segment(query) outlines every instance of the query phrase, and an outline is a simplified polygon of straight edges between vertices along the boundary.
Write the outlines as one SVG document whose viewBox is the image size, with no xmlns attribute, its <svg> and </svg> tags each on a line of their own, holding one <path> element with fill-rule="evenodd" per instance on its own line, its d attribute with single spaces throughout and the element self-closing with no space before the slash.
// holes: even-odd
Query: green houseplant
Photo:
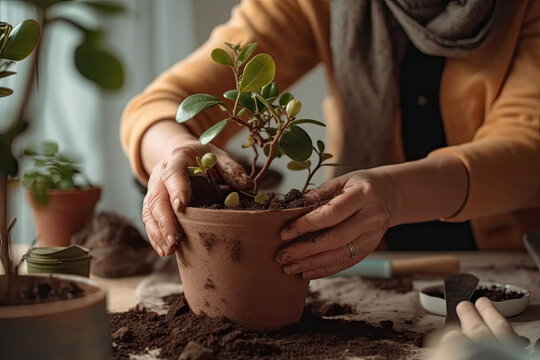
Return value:
<svg viewBox="0 0 540 360">
<path fill-rule="evenodd" d="M 72 235 L 79 231 L 92 216 L 97 202 L 101 193 L 101 187 L 93 186 L 82 172 L 79 164 L 74 158 L 59 152 L 58 145 L 54 142 L 43 142 L 38 148 L 25 148 L 25 155 L 33 161 L 34 169 L 25 172 L 22 181 L 23 185 L 28 189 L 27 199 L 32 209 L 37 233 L 39 246 L 69 246 Z"/>
<path fill-rule="evenodd" d="M 28 19 L 15 27 L 5 22 L 0 22 L 0 80 L 16 74 L 11 69 L 12 65 L 34 53 L 22 92 L 21 101 L 14 116 L 0 131 L 0 256 L 5 275 L 0 276 L 0 344 L 3 359 L 33 358 L 48 359 L 66 358 L 89 359 L 107 359 L 110 352 L 108 333 L 105 289 L 95 282 L 78 276 L 61 275 L 47 276 L 19 276 L 10 254 L 10 231 L 15 223 L 15 218 L 8 223 L 8 183 L 18 181 L 18 155 L 13 152 L 12 145 L 32 121 L 27 112 L 38 68 L 42 34 L 46 32 L 51 24 L 61 22 L 69 24 L 84 34 L 74 53 L 74 63 L 81 74 L 104 89 L 117 89 L 123 85 L 123 72 L 121 63 L 103 47 L 103 30 L 87 28 L 67 15 L 58 15 L 53 9 L 62 6 L 84 7 L 100 13 L 114 14 L 124 12 L 122 4 L 107 1 L 33 0 L 21 0 L 36 10 L 37 20 Z M 0 85 L 0 97 L 10 96 L 15 90 Z M 67 286 L 74 290 L 56 298 L 52 295 Z M 85 323 L 85 332 L 80 331 L 80 323 Z M 32 339 L 32 346 L 28 346 L 28 339 Z"/>
<path fill-rule="evenodd" d="M 309 282 L 299 277 L 285 275 L 274 259 L 281 242 L 278 232 L 284 223 L 309 211 L 313 204 L 304 204 L 287 210 L 283 200 L 271 193 L 262 193 L 258 191 L 260 181 L 276 158 L 285 157 L 290 159 L 287 167 L 294 171 L 307 171 L 307 178 L 301 191 L 291 192 L 299 197 L 306 192 L 313 174 L 323 166 L 343 166 L 327 162 L 333 155 L 326 153 L 323 141 L 313 141 L 304 126 L 325 126 L 321 121 L 300 118 L 301 104 L 289 91 L 279 95 L 278 85 L 273 82 L 276 70 L 272 57 L 267 54 L 258 54 L 252 57 L 257 46 L 256 42 L 244 45 L 225 43 L 228 49 L 214 49 L 211 55 L 215 63 L 230 67 L 235 78 L 236 88 L 225 92 L 222 99 L 208 94 L 195 94 L 188 97 L 179 106 L 176 119 L 180 124 L 189 120 L 206 109 L 218 105 L 225 117 L 203 133 L 199 139 L 202 144 L 210 143 L 226 126 L 240 126 L 248 131 L 246 142 L 242 147 L 252 149 L 254 155 L 250 175 L 255 185 L 250 192 L 242 192 L 232 188 L 224 198 L 225 209 L 212 209 L 197 207 L 188 207 L 178 219 L 186 235 L 185 239 L 179 243 L 176 254 L 186 297 L 192 309 L 197 313 L 203 312 L 211 316 L 225 316 L 245 326 L 255 329 L 275 329 L 299 320 L 303 310 Z M 208 178 L 209 183 L 213 182 L 211 169 L 215 162 L 215 155 L 210 153 L 196 160 L 198 166 L 187 168 L 191 176 Z M 240 204 L 245 202 L 255 204 L 261 210 L 240 210 Z M 267 158 L 259 171 L 256 165 L 261 153 Z M 317 160 L 313 165 L 309 157 L 316 153 Z"/>
</svg>

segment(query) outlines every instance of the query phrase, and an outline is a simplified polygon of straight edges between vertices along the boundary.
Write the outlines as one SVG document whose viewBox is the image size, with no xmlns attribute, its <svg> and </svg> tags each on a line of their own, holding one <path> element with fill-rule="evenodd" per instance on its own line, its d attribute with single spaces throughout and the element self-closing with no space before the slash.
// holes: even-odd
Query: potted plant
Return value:
<svg viewBox="0 0 540 360">
<path fill-rule="evenodd" d="M 94 213 L 95 206 L 100 197 L 101 188 L 91 184 L 86 176 L 81 171 L 79 164 L 70 156 L 60 153 L 58 146 L 55 142 L 43 142 L 37 149 L 29 148 L 25 149 L 25 155 L 33 160 L 35 168 L 24 173 L 22 183 L 28 189 L 27 200 L 32 209 L 38 240 L 38 246 L 69 246 L 72 236 L 77 232 L 90 220 Z"/>
<path fill-rule="evenodd" d="M 309 282 L 298 276 L 286 276 L 274 259 L 280 244 L 279 230 L 286 222 L 311 210 L 314 204 L 302 203 L 302 196 L 307 190 L 313 175 L 321 167 L 343 165 L 326 162 L 333 156 L 325 151 L 325 144 L 320 139 L 314 144 L 308 133 L 303 129 L 304 125 L 326 126 L 318 120 L 298 118 L 302 105 L 289 91 L 280 95 L 278 87 L 273 81 L 275 74 L 275 63 L 269 54 L 259 54 L 251 57 L 258 44 L 254 43 L 244 45 L 225 43 L 230 52 L 218 48 L 212 51 L 211 58 L 219 64 L 230 67 L 235 78 L 236 88 L 223 93 L 224 100 L 208 94 L 197 94 L 187 97 L 178 108 L 176 120 L 180 123 L 190 120 L 200 112 L 213 106 L 219 106 L 225 117 L 203 133 L 199 139 L 202 144 L 210 143 L 229 124 L 246 128 L 249 133 L 243 147 L 252 149 L 254 154 L 250 176 L 255 186 L 249 194 L 232 188 L 228 194 L 215 184 L 212 168 L 216 162 L 215 155 L 210 153 L 196 159 L 198 166 L 188 168 L 192 181 L 201 178 L 208 180 L 207 191 L 216 193 L 215 199 L 224 198 L 223 210 L 189 206 L 178 218 L 187 238 L 179 243 L 176 254 L 185 294 L 191 308 L 196 313 L 203 312 L 211 316 L 225 316 L 240 324 L 253 329 L 275 329 L 300 320 Z M 288 170 L 307 171 L 307 179 L 301 191 L 293 190 L 283 200 L 272 193 L 258 193 L 259 184 L 274 158 L 289 157 Z M 267 158 L 259 170 L 256 163 L 261 151 Z M 314 152 L 318 161 L 313 165 L 309 159 Z"/>
<path fill-rule="evenodd" d="M 0 276 L 0 346 L 3 359 L 51 359 L 66 358 L 89 359 L 108 359 L 110 352 L 106 307 L 106 292 L 99 284 L 83 277 L 67 275 L 18 276 L 18 267 L 12 260 L 10 252 L 10 231 L 15 223 L 15 218 L 8 223 L 8 183 L 18 181 L 18 156 L 13 154 L 12 145 L 28 126 L 31 119 L 25 115 L 31 96 L 38 67 L 41 42 L 41 36 L 51 23 L 62 22 L 72 25 L 84 34 L 81 43 L 74 52 L 74 60 L 77 68 L 82 75 L 104 88 L 113 89 L 121 87 L 123 80 L 122 64 L 102 47 L 103 33 L 100 29 L 88 29 L 74 19 L 53 10 L 57 6 L 80 6 L 107 13 L 121 13 L 125 8 L 119 3 L 102 1 L 78 2 L 67 0 L 23 0 L 31 6 L 35 6 L 38 22 L 30 19 L 14 27 L 5 22 L 0 22 L 0 79 L 15 75 L 9 68 L 17 61 L 22 60 L 34 52 L 33 58 L 17 111 L 5 128 L 0 129 L 0 258 L 5 274 Z M 10 96 L 14 91 L 0 85 L 0 97 Z"/>
</svg>

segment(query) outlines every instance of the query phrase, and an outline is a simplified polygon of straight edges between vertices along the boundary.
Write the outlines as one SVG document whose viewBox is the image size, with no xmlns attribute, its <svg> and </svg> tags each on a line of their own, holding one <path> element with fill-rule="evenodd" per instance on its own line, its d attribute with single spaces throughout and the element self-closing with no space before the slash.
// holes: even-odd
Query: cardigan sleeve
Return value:
<svg viewBox="0 0 540 360">
<path fill-rule="evenodd" d="M 245 0 L 233 10 L 231 18 L 226 24 L 216 27 L 210 36 L 209 40 L 187 58 L 163 73 L 140 94 L 131 100 L 124 111 L 121 124 L 120 135 L 123 148 L 129 158 L 133 171 L 141 181 L 145 182 L 149 179 L 142 165 L 140 152 L 141 140 L 146 130 L 155 123 L 164 120 L 174 120 L 178 106 L 188 96 L 195 93 L 205 93 L 220 97 L 226 91 L 235 87 L 232 72 L 228 67 L 214 63 L 209 55 L 216 46 L 230 51 L 223 42 L 246 44 L 252 42 L 258 42 L 256 53 L 269 53 L 276 61 L 276 77 L 274 81 L 282 89 L 289 86 L 317 64 L 320 60 L 308 17 L 297 0 Z M 223 112 L 215 107 L 201 113 L 195 118 L 183 124 L 197 137 L 218 121 L 223 119 Z M 230 124 L 212 143 L 221 147 L 230 137 L 239 131 L 240 127 L 234 124 Z"/>
<path fill-rule="evenodd" d="M 467 197 L 461 209 L 454 215 L 443 220 L 452 221 L 462 221 L 478 217 L 520 209 L 540 206 L 540 1 L 533 1 L 523 20 L 511 66 L 498 96 L 486 114 L 484 123 L 476 132 L 471 142 L 439 149 L 432 152 L 429 156 L 452 155 L 461 159 L 467 169 L 469 177 L 469 185 Z"/>
</svg>

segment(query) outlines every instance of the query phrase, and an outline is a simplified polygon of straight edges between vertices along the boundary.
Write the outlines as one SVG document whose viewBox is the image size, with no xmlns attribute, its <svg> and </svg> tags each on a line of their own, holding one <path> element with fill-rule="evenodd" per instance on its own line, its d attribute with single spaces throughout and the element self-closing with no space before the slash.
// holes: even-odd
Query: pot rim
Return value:
<svg viewBox="0 0 540 360">
<path fill-rule="evenodd" d="M 68 274 L 27 274 L 18 276 L 31 277 L 51 277 L 85 284 L 97 289 L 95 293 L 88 294 L 78 298 L 38 304 L 15 305 L 5 306 L 0 306 L 0 319 L 21 318 L 44 316 L 49 316 L 90 306 L 106 299 L 106 290 L 104 286 L 95 281 L 85 277 Z M 2 278 L 7 275 L 1 275 Z"/>
<path fill-rule="evenodd" d="M 311 206 L 300 207 L 288 209 L 275 209 L 253 210 L 246 210 L 242 209 L 238 210 L 232 209 L 216 209 L 197 207 L 193 207 L 189 206 L 184 209 L 185 213 L 189 212 L 194 213 L 202 213 L 200 212 L 208 213 L 213 215 L 226 213 L 229 214 L 242 215 L 261 214 L 278 213 L 283 213 L 308 212 L 305 210 L 311 210 L 315 209 L 316 205 L 309 205 Z"/>
<path fill-rule="evenodd" d="M 48 194 L 53 196 L 58 195 L 64 195 L 80 193 L 101 191 L 102 187 L 98 185 L 95 185 L 88 188 L 82 189 L 84 188 L 66 189 L 49 189 L 47 190 Z M 28 189 L 26 189 L 27 193 L 30 194 L 34 194 Z"/>
</svg>

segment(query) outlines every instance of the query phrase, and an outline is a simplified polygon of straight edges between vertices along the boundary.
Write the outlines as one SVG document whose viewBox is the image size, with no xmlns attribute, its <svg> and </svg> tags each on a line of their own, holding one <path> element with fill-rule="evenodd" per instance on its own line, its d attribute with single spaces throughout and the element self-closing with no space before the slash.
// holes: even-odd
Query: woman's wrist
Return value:
<svg viewBox="0 0 540 360">
<path fill-rule="evenodd" d="M 467 171 L 463 163 L 457 158 L 450 156 L 441 156 L 398 164 L 383 166 L 367 170 L 379 180 L 381 191 L 387 205 L 389 216 L 389 226 L 418 222 L 429 221 L 452 216 L 461 209 L 465 201 L 468 189 L 468 178 Z"/>
<path fill-rule="evenodd" d="M 197 138 L 192 135 L 185 127 L 172 120 L 165 120 L 154 124 L 147 130 L 142 139 L 141 144 L 141 155 L 142 163 L 147 173 L 150 173 L 157 164 L 167 156 L 173 152 L 175 148 L 193 143 L 198 143 Z"/>
</svg>

